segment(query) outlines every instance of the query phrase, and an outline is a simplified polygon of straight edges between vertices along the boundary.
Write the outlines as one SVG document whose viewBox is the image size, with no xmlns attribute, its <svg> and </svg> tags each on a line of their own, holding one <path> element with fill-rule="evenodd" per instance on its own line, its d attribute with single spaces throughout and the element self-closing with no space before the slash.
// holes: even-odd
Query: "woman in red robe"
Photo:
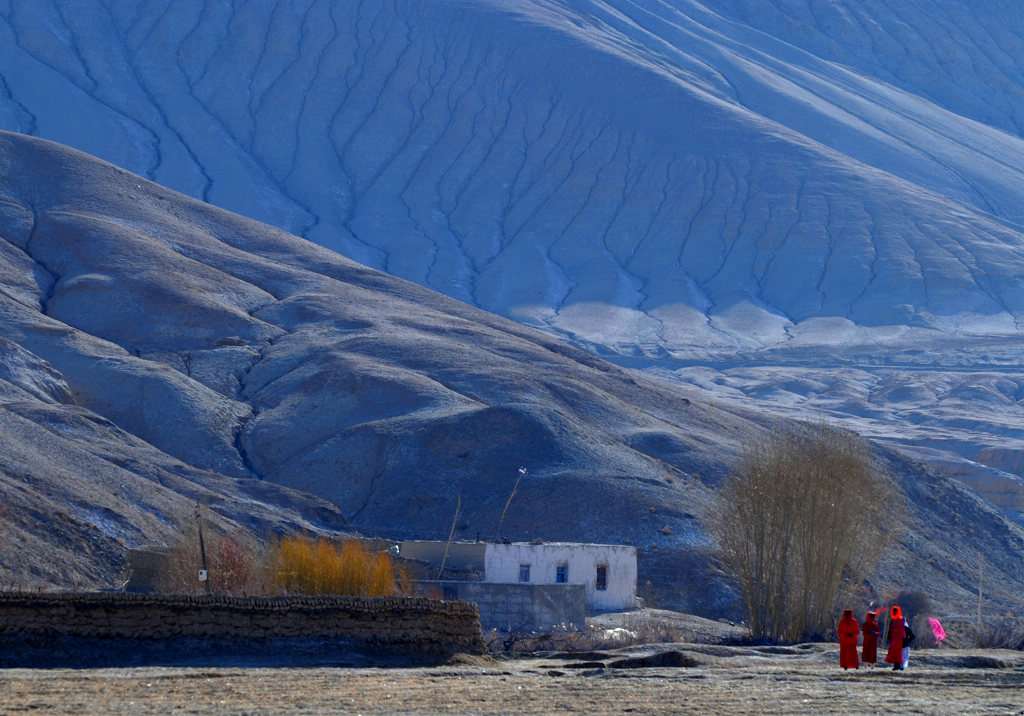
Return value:
<svg viewBox="0 0 1024 716">
<path fill-rule="evenodd" d="M 905 633 L 903 618 L 900 606 L 893 606 L 890 613 L 891 621 L 889 628 L 889 646 L 885 662 L 893 664 L 893 670 L 903 670 L 903 644 Z"/>
<path fill-rule="evenodd" d="M 863 639 L 861 659 L 864 663 L 874 665 L 877 660 L 877 643 L 880 632 L 880 628 L 876 620 L 876 612 L 868 611 L 862 629 Z"/>
<path fill-rule="evenodd" d="M 837 634 L 839 638 L 840 650 L 840 666 L 845 669 L 854 668 L 859 668 L 857 649 L 858 640 L 861 630 L 860 625 L 854 617 L 852 609 L 845 609 L 837 627 Z"/>
</svg>

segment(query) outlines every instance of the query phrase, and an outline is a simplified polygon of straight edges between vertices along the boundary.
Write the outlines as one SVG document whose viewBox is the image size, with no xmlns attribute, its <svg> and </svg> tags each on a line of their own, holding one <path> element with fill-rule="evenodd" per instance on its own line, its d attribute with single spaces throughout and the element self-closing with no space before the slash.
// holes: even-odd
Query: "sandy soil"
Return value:
<svg viewBox="0 0 1024 716">
<path fill-rule="evenodd" d="M 776 713 L 857 713 L 992 714 L 1024 713 L 1024 653 L 1008 651 L 919 651 L 905 673 L 881 668 L 843 671 L 838 666 L 834 645 L 812 644 L 793 647 L 760 648 L 687 645 L 669 645 L 584 654 L 546 654 L 508 660 L 466 658 L 445 666 L 412 668 L 145 668 L 89 670 L 42 670 L 12 669 L 0 671 L 0 713 L 161 714 L 318 714 L 322 713 L 597 714 L 628 713 L 659 714 L 695 712 L 725 714 Z M 672 663 L 676 666 L 648 666 L 655 663 Z"/>
</svg>

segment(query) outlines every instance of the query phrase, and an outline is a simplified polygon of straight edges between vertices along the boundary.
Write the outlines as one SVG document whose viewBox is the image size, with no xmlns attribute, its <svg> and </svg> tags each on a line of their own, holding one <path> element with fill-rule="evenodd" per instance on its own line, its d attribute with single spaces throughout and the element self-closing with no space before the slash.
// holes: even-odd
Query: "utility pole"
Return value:
<svg viewBox="0 0 1024 716">
<path fill-rule="evenodd" d="M 446 544 L 437 579 L 440 580 L 442 577 L 446 562 L 450 545 L 454 535 L 458 518 L 459 512 L 461 508 L 461 493 L 458 497 L 457 504 L 449 536 Z"/>
<path fill-rule="evenodd" d="M 983 552 L 979 551 L 979 573 L 978 596 L 978 603 L 977 626 L 980 631 L 982 624 L 983 589 L 983 579 L 984 557 Z"/>
<path fill-rule="evenodd" d="M 508 499 L 500 516 L 498 529 L 499 533 L 499 538 L 505 516 L 512 501 L 515 496 L 521 481 L 527 475 L 527 469 L 521 466 L 518 470 L 518 476 Z"/>
<path fill-rule="evenodd" d="M 211 595 L 211 587 L 209 579 L 207 561 L 203 533 L 200 507 L 197 503 L 195 511 L 195 515 L 197 520 L 200 552 L 201 560 L 201 569 L 199 573 L 199 580 L 205 583 L 205 590 L 207 595 Z"/>
</svg>

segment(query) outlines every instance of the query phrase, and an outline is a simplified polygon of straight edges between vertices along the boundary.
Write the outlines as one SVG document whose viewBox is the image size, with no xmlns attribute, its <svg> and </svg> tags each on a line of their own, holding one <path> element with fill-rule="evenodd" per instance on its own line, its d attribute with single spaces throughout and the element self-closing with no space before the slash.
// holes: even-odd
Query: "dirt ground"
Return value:
<svg viewBox="0 0 1024 716">
<path fill-rule="evenodd" d="M 542 714 L 693 713 L 734 714 L 773 713 L 1024 714 L 1024 652 L 924 650 L 913 653 L 909 669 L 901 673 L 882 668 L 843 671 L 838 666 L 835 645 L 812 644 L 789 647 L 737 647 L 677 644 L 576 654 L 539 654 L 506 660 L 466 656 L 444 666 L 409 668 L 183 668 L 155 667 L 67 670 L 0 669 L 0 714 L 43 713 L 108 714 Z"/>
</svg>

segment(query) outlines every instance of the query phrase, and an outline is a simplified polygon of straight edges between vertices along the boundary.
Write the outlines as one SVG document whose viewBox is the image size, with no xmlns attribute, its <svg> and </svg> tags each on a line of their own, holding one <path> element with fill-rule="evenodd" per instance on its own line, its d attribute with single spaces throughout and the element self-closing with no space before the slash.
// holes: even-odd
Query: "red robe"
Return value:
<svg viewBox="0 0 1024 716">
<path fill-rule="evenodd" d="M 903 641 L 905 636 L 905 632 L 902 618 L 892 620 L 889 629 L 889 648 L 885 659 L 885 663 L 902 664 L 903 660 L 902 655 Z"/>
<path fill-rule="evenodd" d="M 873 615 L 869 613 L 867 616 L 862 628 L 863 637 L 862 656 L 862 662 L 874 664 L 877 660 L 877 643 L 880 632 L 880 628 Z"/>
<path fill-rule="evenodd" d="M 860 625 L 852 615 L 845 612 L 843 617 L 839 622 L 837 628 L 837 634 L 839 638 L 840 650 L 840 667 L 845 668 L 859 668 L 859 664 L 857 652 L 858 637 L 861 631 Z"/>
</svg>

